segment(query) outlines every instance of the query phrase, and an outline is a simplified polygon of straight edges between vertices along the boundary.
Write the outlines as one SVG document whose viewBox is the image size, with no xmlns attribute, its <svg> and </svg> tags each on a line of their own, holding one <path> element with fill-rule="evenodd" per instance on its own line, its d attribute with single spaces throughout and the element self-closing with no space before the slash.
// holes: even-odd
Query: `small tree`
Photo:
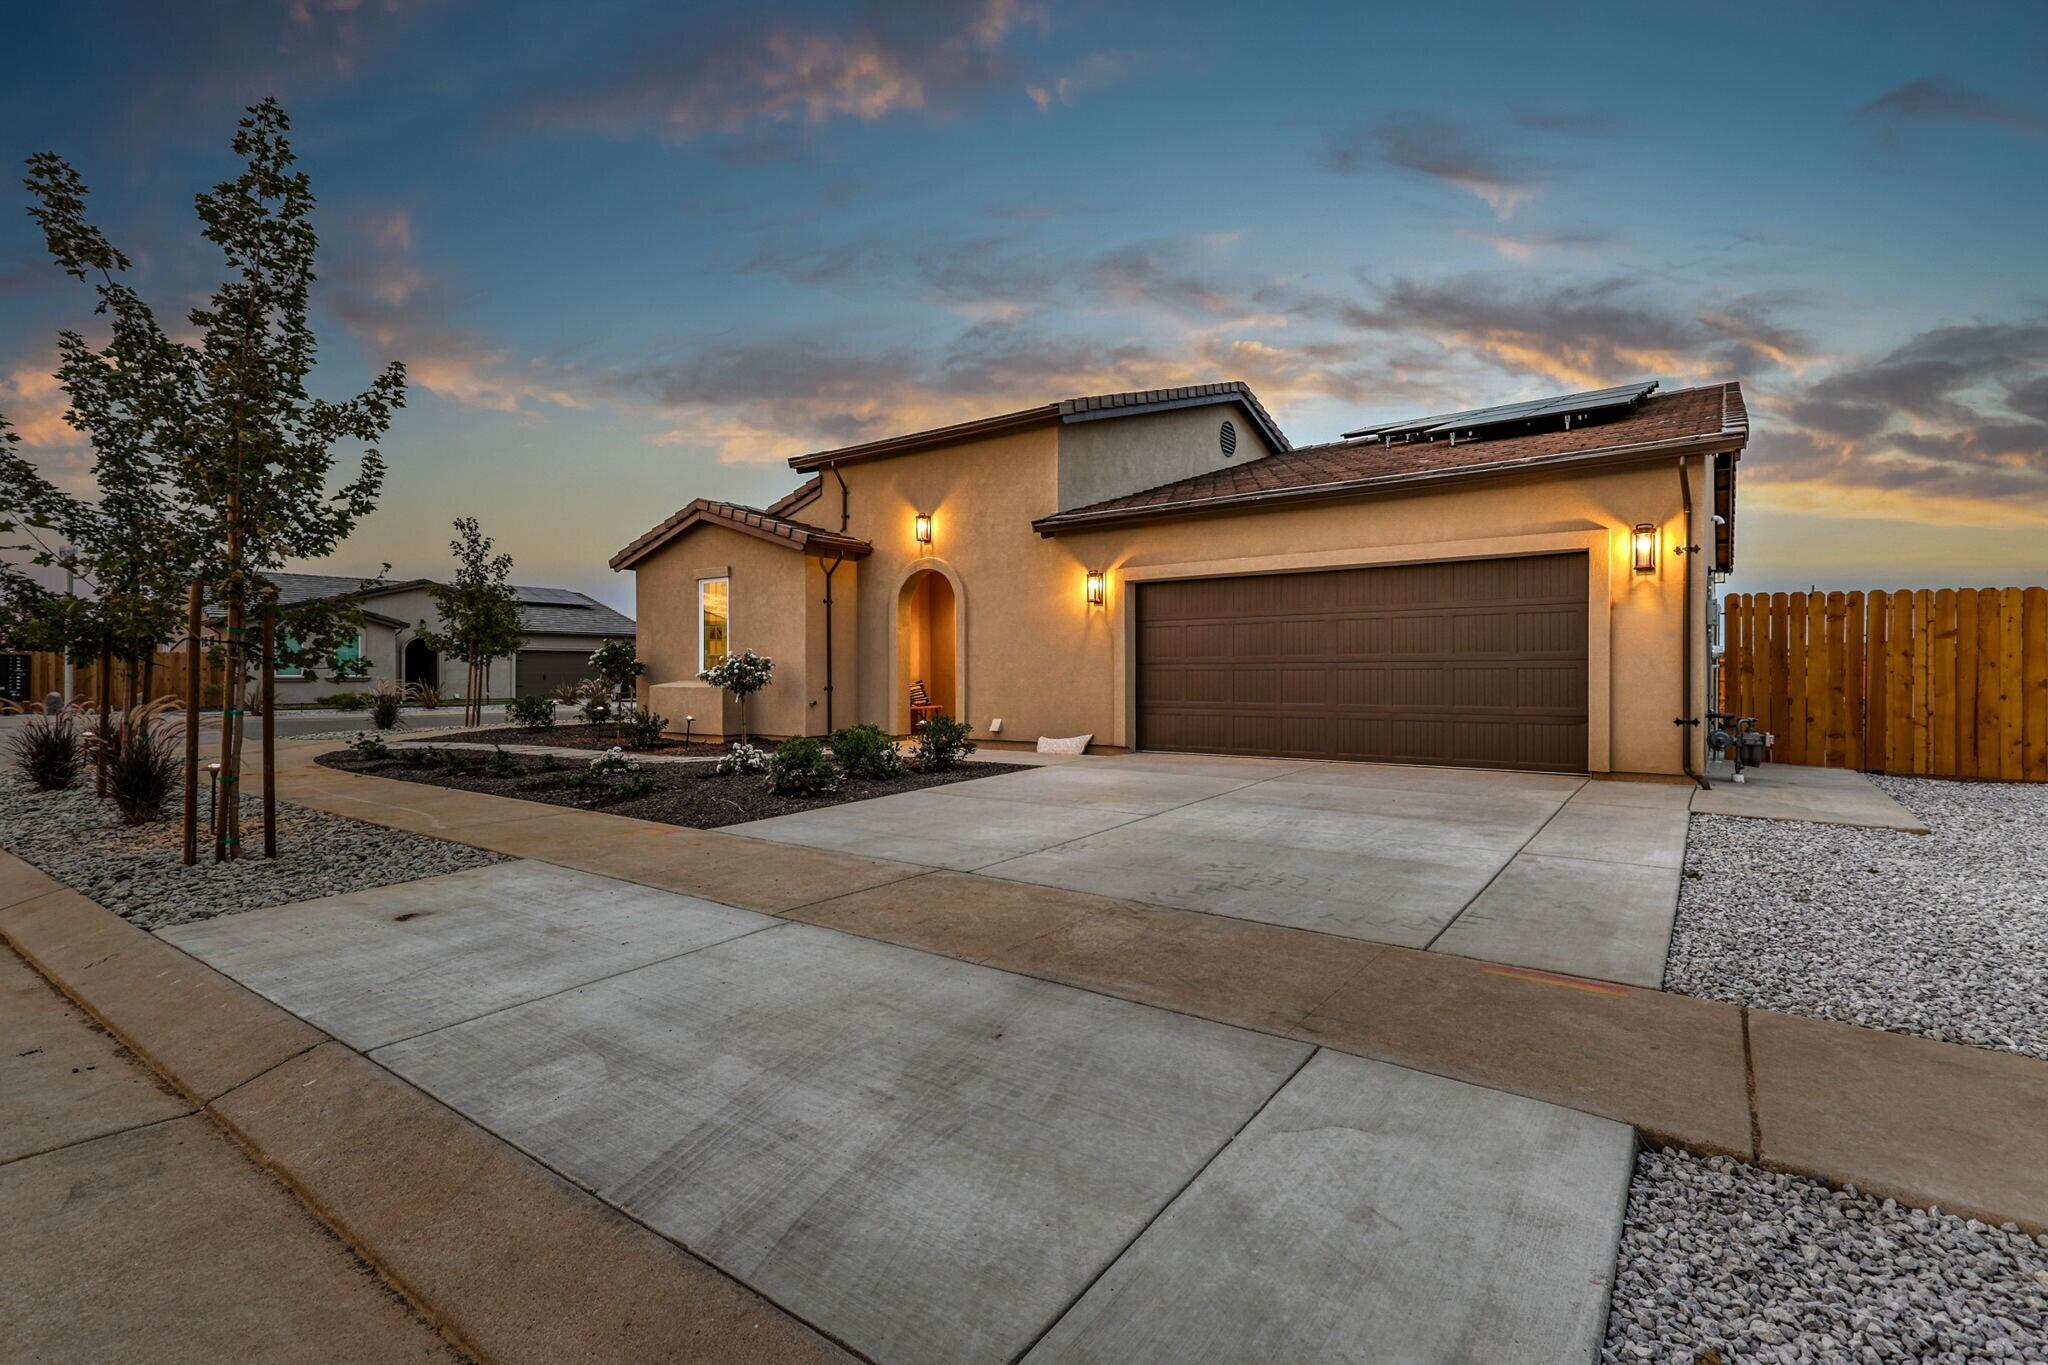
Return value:
<svg viewBox="0 0 2048 1365">
<path fill-rule="evenodd" d="M 647 671 L 646 663 L 637 658 L 633 642 L 618 640 L 607 640 L 589 656 L 588 664 L 599 679 L 604 681 L 615 696 L 626 692 L 634 687 L 635 681 Z"/>
<path fill-rule="evenodd" d="M 495 540 L 483 534 L 475 517 L 464 517 L 453 522 L 458 535 L 449 542 L 458 566 L 452 583 L 434 585 L 428 590 L 438 606 L 442 624 L 439 631 L 422 630 L 418 636 L 430 649 L 464 659 L 468 666 L 468 681 L 464 701 L 464 724 L 480 724 L 491 661 L 516 653 L 524 639 L 524 622 L 508 580 L 513 561 L 508 554 L 492 554 Z"/>
<path fill-rule="evenodd" d="M 732 694 L 739 704 L 740 738 L 743 743 L 747 740 L 746 703 L 749 696 L 765 687 L 772 680 L 773 660 L 749 649 L 728 655 L 710 668 L 699 672 L 698 678 Z"/>
</svg>

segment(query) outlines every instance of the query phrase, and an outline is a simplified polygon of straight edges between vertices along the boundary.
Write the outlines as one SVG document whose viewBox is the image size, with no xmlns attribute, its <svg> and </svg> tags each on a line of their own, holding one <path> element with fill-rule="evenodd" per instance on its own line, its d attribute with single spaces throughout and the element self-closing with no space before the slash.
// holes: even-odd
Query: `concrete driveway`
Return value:
<svg viewBox="0 0 2048 1365">
<path fill-rule="evenodd" d="M 727 833 L 873 856 L 1643 986 L 1660 986 L 1682 867 L 1691 787 L 1538 774 L 1140 753 L 1094 758 L 729 827 Z"/>
<path fill-rule="evenodd" d="M 549 865 L 512 861 L 447 876 L 183 926 L 162 936 L 331 1033 L 867 1357 L 890 1362 L 1242 1359 L 1589 1360 L 1598 1350 L 1634 1146 L 1627 1126 L 1555 1106 L 1019 975 Z M 1086 776 L 1074 790 L 1128 803 L 1152 784 Z M 1059 813 L 1030 787 L 995 802 Z"/>
</svg>

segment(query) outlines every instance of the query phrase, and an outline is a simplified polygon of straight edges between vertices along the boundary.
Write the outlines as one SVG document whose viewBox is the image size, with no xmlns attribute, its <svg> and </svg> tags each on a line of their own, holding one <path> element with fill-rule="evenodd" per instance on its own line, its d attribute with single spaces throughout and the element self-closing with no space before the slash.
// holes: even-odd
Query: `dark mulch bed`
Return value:
<svg viewBox="0 0 2048 1365">
<path fill-rule="evenodd" d="M 539 729 L 507 727 L 470 731 L 444 736 L 446 742 L 489 743 L 507 746 L 527 746 L 586 749 L 601 752 L 615 746 L 628 747 L 611 724 L 597 725 L 570 723 Z M 665 740 L 634 752 L 716 756 L 725 752 L 727 745 L 699 740 L 686 746 L 681 739 Z"/>
<path fill-rule="evenodd" d="M 444 750 L 465 766 L 458 770 L 422 762 L 409 764 L 397 759 L 361 760 L 345 749 L 319 755 L 315 762 L 332 769 L 616 814 L 693 828 L 707 829 L 1024 770 L 1028 765 L 974 762 L 949 772 L 915 773 L 887 781 L 847 781 L 837 793 L 805 797 L 780 796 L 767 791 L 765 778 L 757 774 L 715 774 L 711 764 L 637 764 L 633 775 L 652 779 L 656 789 L 643 795 L 620 797 L 602 786 L 567 786 L 563 780 L 583 768 L 581 760 L 564 761 L 553 769 L 545 767 L 546 757 L 515 756 L 518 773 L 492 776 L 481 769 L 487 754 Z"/>
</svg>

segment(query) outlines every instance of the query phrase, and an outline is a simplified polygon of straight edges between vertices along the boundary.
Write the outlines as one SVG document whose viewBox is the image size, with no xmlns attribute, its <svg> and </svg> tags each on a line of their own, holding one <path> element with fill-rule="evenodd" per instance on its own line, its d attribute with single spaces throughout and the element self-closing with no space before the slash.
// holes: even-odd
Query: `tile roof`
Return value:
<svg viewBox="0 0 2048 1365">
<path fill-rule="evenodd" d="M 1607 456 L 1618 457 L 1679 444 L 1720 440 L 1737 449 L 1747 440 L 1748 422 L 1739 384 L 1724 383 L 1650 396 L 1623 418 L 1569 429 L 1463 441 L 1411 441 L 1386 444 L 1370 439 L 1341 441 L 1280 451 L 1268 457 L 1178 480 L 1144 491 L 1053 514 L 1032 523 L 1044 534 L 1072 525 L 1125 520 L 1250 502 L 1370 491 L 1383 484 L 1397 485 Z"/>
<path fill-rule="evenodd" d="M 764 509 L 699 498 L 639 537 L 612 557 L 609 565 L 616 571 L 624 570 L 695 525 L 708 522 L 723 525 L 802 551 L 842 554 L 851 559 L 870 554 L 872 547 L 863 540 L 774 514 Z M 775 505 L 787 505 L 789 497 Z"/>
<path fill-rule="evenodd" d="M 955 424 L 795 457 L 788 462 L 799 470 L 933 448 L 1056 422 L 1072 422 L 1224 402 L 1243 404 L 1274 450 L 1289 449 L 1286 438 L 1249 386 L 1241 381 L 1213 383 L 1078 397 Z"/>
</svg>

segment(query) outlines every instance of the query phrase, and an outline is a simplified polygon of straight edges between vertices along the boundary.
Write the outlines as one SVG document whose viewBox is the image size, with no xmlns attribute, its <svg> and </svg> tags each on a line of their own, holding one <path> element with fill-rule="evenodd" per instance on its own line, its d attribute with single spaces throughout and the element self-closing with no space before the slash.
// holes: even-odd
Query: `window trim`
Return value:
<svg viewBox="0 0 2048 1365">
<path fill-rule="evenodd" d="M 725 623 L 727 658 L 732 654 L 732 599 L 730 574 L 699 578 L 697 582 L 696 638 L 698 663 L 698 672 L 706 671 L 711 665 L 707 658 L 705 622 L 705 603 L 707 586 L 714 584 L 725 584 Z"/>
</svg>

